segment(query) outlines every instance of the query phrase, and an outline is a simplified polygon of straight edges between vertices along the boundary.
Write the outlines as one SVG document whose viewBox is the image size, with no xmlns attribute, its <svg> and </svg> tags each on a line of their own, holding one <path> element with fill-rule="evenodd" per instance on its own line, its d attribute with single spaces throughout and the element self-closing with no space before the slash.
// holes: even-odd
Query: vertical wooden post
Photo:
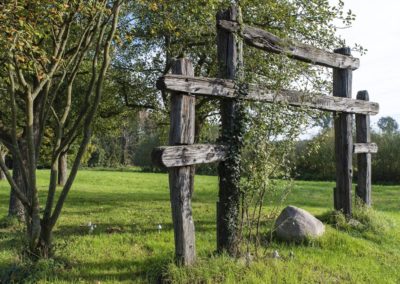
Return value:
<svg viewBox="0 0 400 284">
<path fill-rule="evenodd" d="M 336 167 L 336 185 L 334 203 L 335 209 L 342 211 L 346 216 L 351 216 L 352 210 L 352 200 L 351 196 L 352 186 L 352 156 L 353 152 L 352 129 L 352 124 L 353 118 L 351 114 L 345 113 L 335 114 L 334 124 L 335 128 L 335 145 Z M 339 97 L 344 97 L 351 98 L 352 94 L 352 69 L 343 69 L 333 68 L 333 95 Z M 347 55 L 351 56 L 351 50 L 347 47 L 335 50 L 336 53 Z"/>
<path fill-rule="evenodd" d="M 179 264 L 184 265 L 190 265 L 194 263 L 196 258 L 195 247 L 195 235 L 194 224 L 192 214 L 191 200 L 193 189 L 193 166 L 186 166 L 173 168 L 169 169 L 169 179 L 172 216 L 174 227 L 175 249 L 176 259 Z M 194 143 L 195 127 L 195 97 L 187 94 L 179 93 L 173 93 L 171 97 L 170 130 L 169 145 L 188 145 Z M 188 59 L 179 59 L 172 65 L 172 73 L 181 75 L 194 76 L 194 72 L 192 64 Z"/>
<path fill-rule="evenodd" d="M 237 116 L 242 107 L 241 102 L 229 99 L 221 99 L 221 142 L 229 147 L 227 159 L 219 164 L 218 173 L 219 171 L 219 199 L 217 203 L 217 249 L 219 252 L 226 251 L 233 256 L 237 251 L 237 231 L 239 219 L 240 191 L 239 185 L 240 179 L 240 149 L 241 145 L 236 136 L 240 123 Z M 237 79 L 238 68 L 242 61 L 242 41 L 234 34 L 221 29 L 217 29 L 217 48 L 219 71 L 219 77 L 227 79 Z M 217 14 L 217 22 L 220 20 L 227 20 L 236 21 L 240 15 L 238 8 L 233 6 L 227 10 Z"/>
<path fill-rule="evenodd" d="M 371 153 L 363 153 L 357 155 L 358 174 L 357 183 L 356 194 L 367 206 L 371 205 Z M 370 132 L 370 116 L 368 115 L 356 114 L 356 139 L 357 143 L 371 143 Z M 362 100 L 369 101 L 369 95 L 367 91 L 360 91 L 357 95 L 357 100 Z"/>
</svg>

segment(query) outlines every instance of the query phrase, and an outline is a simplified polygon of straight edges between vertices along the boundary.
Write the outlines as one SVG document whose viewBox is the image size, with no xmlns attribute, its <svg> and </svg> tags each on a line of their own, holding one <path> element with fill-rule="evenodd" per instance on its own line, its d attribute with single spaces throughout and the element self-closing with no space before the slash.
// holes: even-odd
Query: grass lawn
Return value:
<svg viewBox="0 0 400 284">
<path fill-rule="evenodd" d="M 80 171 L 55 231 L 54 238 L 57 258 L 55 262 L 43 261 L 27 272 L 19 266 L 24 260 L 20 253 L 22 235 L 19 226 L 0 228 L 0 276 L 15 271 L 26 274 L 27 281 L 43 283 L 156 283 L 159 275 L 178 283 L 371 283 L 400 283 L 400 197 L 400 186 L 373 186 L 373 204 L 382 218 L 391 220 L 393 225 L 378 233 L 372 232 L 340 231 L 328 225 L 326 234 L 318 240 L 305 245 L 291 245 L 280 243 L 271 243 L 266 249 L 267 255 L 278 249 L 282 259 L 266 257 L 253 261 L 248 267 L 244 261 L 214 254 L 216 241 L 215 228 L 215 214 L 217 190 L 217 177 L 197 176 L 193 201 L 193 213 L 195 221 L 198 263 L 190 268 L 178 268 L 173 263 L 173 236 L 167 175 L 135 172 Z M 301 207 L 316 215 L 332 210 L 332 182 L 297 182 L 295 189 L 286 203 Z M 0 181 L 0 217 L 7 214 L 9 187 L 5 181 Z M 48 171 L 39 171 L 39 185 L 44 198 L 48 180 Z M 88 222 L 96 224 L 94 232 L 89 235 Z M 287 257 L 291 251 L 295 252 L 293 258 Z M 162 230 L 158 232 L 157 225 L 162 224 Z"/>
</svg>

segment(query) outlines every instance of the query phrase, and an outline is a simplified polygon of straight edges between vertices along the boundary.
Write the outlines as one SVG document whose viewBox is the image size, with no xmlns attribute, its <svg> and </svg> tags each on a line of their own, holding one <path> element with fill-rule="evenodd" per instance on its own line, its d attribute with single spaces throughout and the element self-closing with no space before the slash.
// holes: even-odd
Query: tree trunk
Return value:
<svg viewBox="0 0 400 284">
<path fill-rule="evenodd" d="M 42 220 L 41 223 L 41 231 L 40 238 L 38 246 L 38 253 L 44 258 L 48 258 L 53 256 L 52 243 L 52 227 L 46 222 Z"/>
<path fill-rule="evenodd" d="M 5 176 L 4 172 L 0 169 L 0 180 L 5 180 L 6 179 Z M 4 161 L 5 159 L 6 154 L 5 153 L 1 153 L 0 151 L 0 154 L 2 157 Z"/>
<path fill-rule="evenodd" d="M 67 153 L 62 152 L 59 158 L 58 171 L 58 185 L 63 186 L 65 185 L 68 175 L 67 173 L 68 169 L 67 158 Z"/>
<path fill-rule="evenodd" d="M 9 207 L 8 216 L 11 217 L 17 217 L 19 220 L 24 221 L 25 219 L 25 210 L 23 205 L 19 199 L 17 198 L 16 194 L 12 188 L 10 194 Z M 20 189 L 24 191 L 25 188 L 22 175 L 21 170 L 15 161 L 13 164 L 13 178 Z"/>
</svg>

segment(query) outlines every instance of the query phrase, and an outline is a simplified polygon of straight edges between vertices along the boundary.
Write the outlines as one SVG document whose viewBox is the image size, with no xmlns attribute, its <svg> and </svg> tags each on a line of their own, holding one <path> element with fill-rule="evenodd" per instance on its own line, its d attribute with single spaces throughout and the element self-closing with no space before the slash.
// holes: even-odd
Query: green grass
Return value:
<svg viewBox="0 0 400 284">
<path fill-rule="evenodd" d="M 34 266 L 26 266 L 26 260 L 20 253 L 22 239 L 21 226 L 16 225 L 0 228 L 0 275 L 7 273 L 26 277 L 27 281 L 43 283 L 137 283 L 156 282 L 160 275 L 176 283 L 391 283 L 400 283 L 400 228 L 400 186 L 373 186 L 373 204 L 377 211 L 374 221 L 381 219 L 394 224 L 381 230 L 367 230 L 362 232 L 355 230 L 338 230 L 328 224 L 326 233 L 321 239 L 302 245 L 272 243 L 266 249 L 266 256 L 247 265 L 242 259 L 235 260 L 223 255 L 215 256 L 215 204 L 217 197 L 217 177 L 197 176 L 193 201 L 193 212 L 196 228 L 196 240 L 198 263 L 190 268 L 179 268 L 173 264 L 173 239 L 167 175 L 135 172 L 90 171 L 80 172 L 68 198 L 54 235 L 57 257 L 55 261 L 44 261 Z M 301 207 L 316 215 L 322 215 L 332 209 L 332 193 L 333 183 L 323 182 L 298 182 L 287 203 Z M 7 211 L 9 187 L 3 180 L 0 184 L 0 216 L 5 216 Z M 48 171 L 39 171 L 39 183 L 43 200 L 48 179 Z M 283 258 L 277 260 L 267 256 L 277 249 Z M 93 234 L 89 234 L 88 221 L 97 224 Z M 162 224 L 163 229 L 158 233 L 157 224 Z M 288 258 L 290 251 L 294 252 L 294 258 Z"/>
</svg>

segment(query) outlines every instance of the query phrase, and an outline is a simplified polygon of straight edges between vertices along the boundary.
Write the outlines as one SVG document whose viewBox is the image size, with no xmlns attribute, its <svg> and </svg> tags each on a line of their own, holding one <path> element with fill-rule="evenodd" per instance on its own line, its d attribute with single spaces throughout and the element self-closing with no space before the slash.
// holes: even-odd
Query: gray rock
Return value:
<svg viewBox="0 0 400 284">
<path fill-rule="evenodd" d="M 275 232 L 277 237 L 282 240 L 287 241 L 300 242 L 308 238 L 316 238 L 322 235 L 325 231 L 325 227 L 323 223 L 308 212 L 300 208 L 293 206 L 287 206 L 281 213 L 278 217 L 275 223 Z"/>
</svg>

